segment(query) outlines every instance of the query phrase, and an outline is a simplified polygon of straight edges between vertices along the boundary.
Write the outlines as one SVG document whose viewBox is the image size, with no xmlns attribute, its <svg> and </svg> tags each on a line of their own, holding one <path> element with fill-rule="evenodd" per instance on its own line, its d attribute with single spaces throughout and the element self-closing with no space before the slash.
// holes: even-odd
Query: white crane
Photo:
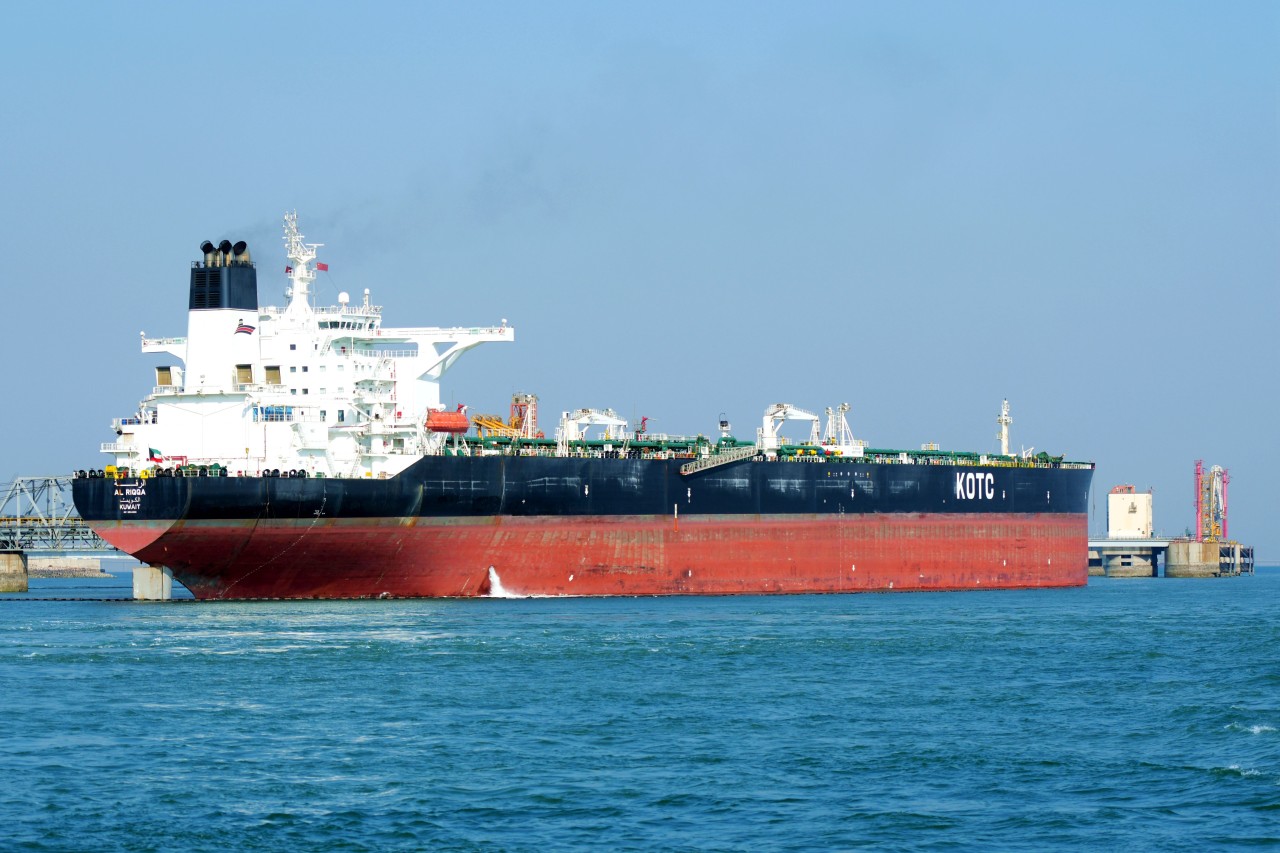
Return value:
<svg viewBox="0 0 1280 853">
<path fill-rule="evenodd" d="M 626 438 L 628 422 L 620 418 L 614 410 L 610 409 L 603 410 L 583 408 L 570 412 L 563 412 L 557 432 L 557 456 L 567 456 L 569 443 L 582 440 L 586 437 L 586 426 L 606 426 L 605 439 L 612 436 L 607 428 L 616 428 L 616 433 L 619 438 Z"/>
<path fill-rule="evenodd" d="M 823 441 L 824 447 L 841 456 L 858 457 L 863 455 L 866 442 L 854 438 L 847 421 L 846 415 L 850 410 L 850 405 L 846 402 L 839 404 L 836 408 L 826 407 L 825 412 L 827 418 Z"/>
<path fill-rule="evenodd" d="M 778 447 L 778 429 L 782 422 L 790 420 L 806 420 L 811 422 L 811 433 L 809 441 L 815 445 L 819 443 L 819 416 L 813 413 L 786 403 L 774 403 L 766 409 L 763 419 L 763 424 L 758 433 L 758 446 L 769 455 L 775 455 Z"/>
</svg>

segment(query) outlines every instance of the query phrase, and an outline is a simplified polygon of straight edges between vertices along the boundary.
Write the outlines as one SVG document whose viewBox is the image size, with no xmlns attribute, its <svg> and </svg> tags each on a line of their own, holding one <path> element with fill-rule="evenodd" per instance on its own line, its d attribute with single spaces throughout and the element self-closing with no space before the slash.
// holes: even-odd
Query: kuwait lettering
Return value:
<svg viewBox="0 0 1280 853">
<path fill-rule="evenodd" d="M 970 473 L 964 474 L 956 472 L 955 479 L 955 498 L 968 500 L 979 499 L 990 500 L 994 498 L 994 474 Z"/>
<path fill-rule="evenodd" d="M 119 510 L 122 514 L 133 515 L 138 513 L 145 494 L 145 481 L 137 480 L 120 481 L 113 492 L 117 498 Z"/>
</svg>

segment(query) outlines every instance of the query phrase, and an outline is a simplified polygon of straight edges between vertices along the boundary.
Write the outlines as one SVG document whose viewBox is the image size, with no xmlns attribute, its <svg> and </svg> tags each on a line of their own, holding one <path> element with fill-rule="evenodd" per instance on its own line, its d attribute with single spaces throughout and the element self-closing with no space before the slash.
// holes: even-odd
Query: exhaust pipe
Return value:
<svg viewBox="0 0 1280 853">
<path fill-rule="evenodd" d="M 224 239 L 219 243 L 218 248 L 220 259 L 220 265 L 229 265 L 232 260 L 232 243 L 228 240 Z"/>
<path fill-rule="evenodd" d="M 210 241 L 206 240 L 200 244 L 200 249 L 203 254 L 206 267 L 210 267 L 214 266 L 216 261 L 215 254 L 215 247 Z"/>
<path fill-rule="evenodd" d="M 247 243 L 243 240 L 235 243 L 233 247 L 236 263 L 247 264 L 251 263 L 250 255 L 247 248 Z"/>
</svg>

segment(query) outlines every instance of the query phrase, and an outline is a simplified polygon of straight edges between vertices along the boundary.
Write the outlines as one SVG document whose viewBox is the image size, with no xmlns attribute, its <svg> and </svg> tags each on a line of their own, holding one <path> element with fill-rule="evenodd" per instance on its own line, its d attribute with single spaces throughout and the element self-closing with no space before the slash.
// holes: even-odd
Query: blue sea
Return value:
<svg viewBox="0 0 1280 853">
<path fill-rule="evenodd" d="M 127 581 L 33 581 L 33 593 L 0 601 L 0 850 L 843 850 L 1221 850 L 1280 845 L 1280 569 L 1263 569 L 1254 577 L 1200 580 L 1097 578 L 1074 590 L 763 597 L 397 601 L 212 604 L 33 600 L 43 595 L 127 595 Z"/>
</svg>

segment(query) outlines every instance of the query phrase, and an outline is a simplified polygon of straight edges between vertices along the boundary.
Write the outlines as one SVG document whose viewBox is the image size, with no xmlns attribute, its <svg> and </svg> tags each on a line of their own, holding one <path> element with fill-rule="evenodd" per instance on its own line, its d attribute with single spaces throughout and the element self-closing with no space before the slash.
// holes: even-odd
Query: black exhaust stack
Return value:
<svg viewBox="0 0 1280 853">
<path fill-rule="evenodd" d="M 189 310 L 235 309 L 256 312 L 258 308 L 256 270 L 251 261 L 247 245 L 244 241 L 233 242 L 223 239 L 216 247 L 211 241 L 204 241 L 199 245 L 205 261 L 193 263 L 191 271 L 189 305 Z"/>
</svg>

